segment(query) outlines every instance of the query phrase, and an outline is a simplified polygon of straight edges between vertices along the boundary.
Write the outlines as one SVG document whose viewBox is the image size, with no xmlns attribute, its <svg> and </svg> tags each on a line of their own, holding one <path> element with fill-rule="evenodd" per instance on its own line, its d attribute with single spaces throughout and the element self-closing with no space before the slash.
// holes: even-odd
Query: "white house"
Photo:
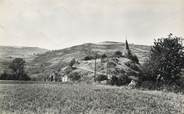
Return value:
<svg viewBox="0 0 184 114">
<path fill-rule="evenodd" d="M 68 81 L 68 77 L 69 76 L 65 75 L 61 78 L 62 80 L 62 82 L 68 82 L 69 80 Z"/>
</svg>

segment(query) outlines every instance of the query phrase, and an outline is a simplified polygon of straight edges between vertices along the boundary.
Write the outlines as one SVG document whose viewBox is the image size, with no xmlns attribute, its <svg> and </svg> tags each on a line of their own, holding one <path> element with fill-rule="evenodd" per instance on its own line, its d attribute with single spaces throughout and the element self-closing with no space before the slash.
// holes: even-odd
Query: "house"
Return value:
<svg viewBox="0 0 184 114">
<path fill-rule="evenodd" d="M 68 82 L 69 80 L 67 75 L 63 75 L 65 76 L 61 77 L 62 82 Z"/>
</svg>

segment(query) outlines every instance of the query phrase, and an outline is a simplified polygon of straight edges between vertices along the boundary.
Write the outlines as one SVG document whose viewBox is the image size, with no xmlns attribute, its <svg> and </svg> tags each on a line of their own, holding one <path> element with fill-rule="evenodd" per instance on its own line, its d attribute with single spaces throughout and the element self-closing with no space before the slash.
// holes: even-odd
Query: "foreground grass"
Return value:
<svg viewBox="0 0 184 114">
<path fill-rule="evenodd" d="M 184 98 L 182 95 L 178 95 L 173 93 L 168 93 L 153 91 L 130 90 L 124 87 L 119 88 L 117 87 L 102 86 L 82 84 L 61 84 L 57 83 L 53 84 L 46 84 L 42 83 L 42 84 L 37 83 L 33 84 L 32 83 L 26 84 L 25 83 L 21 84 L 17 84 L 13 83 L 14 84 L 0 84 L 0 114 L 6 113 L 25 114 L 58 114 L 78 114 L 76 113 L 83 114 L 124 114 L 122 113 L 129 114 L 139 113 L 148 114 L 180 114 L 184 113 Z"/>
</svg>

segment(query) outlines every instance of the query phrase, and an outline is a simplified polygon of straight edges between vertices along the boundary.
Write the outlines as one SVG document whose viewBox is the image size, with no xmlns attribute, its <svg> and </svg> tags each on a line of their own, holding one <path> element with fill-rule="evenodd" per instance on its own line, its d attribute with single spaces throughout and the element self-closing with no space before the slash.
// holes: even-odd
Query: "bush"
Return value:
<svg viewBox="0 0 184 114">
<path fill-rule="evenodd" d="M 32 79 L 25 73 L 26 74 L 22 74 L 24 75 L 18 80 L 23 80 L 27 81 Z"/>
<path fill-rule="evenodd" d="M 139 66 L 135 63 L 131 61 L 129 61 L 124 64 L 126 65 L 132 69 L 136 71 L 140 71 L 140 70 Z"/>
<path fill-rule="evenodd" d="M 138 64 L 139 64 L 139 60 L 137 56 L 136 55 L 132 55 L 131 57 L 130 55 L 130 59 L 134 62 Z"/>
<path fill-rule="evenodd" d="M 100 74 L 102 75 L 97 75 L 97 78 L 96 76 L 95 81 L 100 81 L 98 82 L 103 81 L 108 79 L 106 75 Z"/>
<path fill-rule="evenodd" d="M 150 70 L 154 68 L 150 68 L 153 66 L 149 64 L 151 63 L 147 60 L 146 60 L 144 64 L 142 66 L 142 74 L 141 75 L 142 81 L 152 81 L 156 82 L 156 76 L 154 74 L 153 70 Z"/>
<path fill-rule="evenodd" d="M 86 58 L 85 56 L 83 60 L 87 60 L 85 61 L 90 60 L 94 59 L 94 57 L 92 56 L 86 56 Z"/>
<path fill-rule="evenodd" d="M 123 75 L 124 76 L 115 77 L 117 76 L 112 76 L 110 80 L 109 79 L 108 84 L 112 85 L 116 85 L 119 86 L 124 85 L 130 82 L 130 81 L 127 76 Z"/>
<path fill-rule="evenodd" d="M 79 73 L 77 72 L 72 72 L 67 76 L 71 79 L 69 80 L 76 81 L 77 81 L 81 79 L 81 77 Z"/>
<path fill-rule="evenodd" d="M 102 59 L 107 58 L 107 55 L 105 54 L 104 53 L 101 57 Z"/>
<path fill-rule="evenodd" d="M 122 52 L 120 51 L 116 51 L 114 54 L 115 57 L 122 57 Z"/>
<path fill-rule="evenodd" d="M 64 70 L 64 72 L 66 75 L 70 74 L 73 70 L 73 68 L 69 66 L 67 66 Z"/>
<path fill-rule="evenodd" d="M 72 67 L 73 67 L 73 66 L 76 62 L 76 60 L 74 58 L 70 61 L 69 66 Z"/>
<path fill-rule="evenodd" d="M 16 80 L 14 78 L 16 77 L 13 77 L 13 74 L 7 73 L 5 70 L 0 76 L 0 80 Z"/>
<path fill-rule="evenodd" d="M 112 85 L 117 85 L 118 81 L 118 78 L 116 76 L 112 76 L 110 80 L 109 79 L 109 84 Z"/>
</svg>

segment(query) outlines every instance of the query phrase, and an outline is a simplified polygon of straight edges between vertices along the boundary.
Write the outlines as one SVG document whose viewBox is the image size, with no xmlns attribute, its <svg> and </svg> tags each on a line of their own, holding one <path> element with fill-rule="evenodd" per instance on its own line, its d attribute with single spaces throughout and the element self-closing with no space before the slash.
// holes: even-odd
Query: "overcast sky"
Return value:
<svg viewBox="0 0 184 114">
<path fill-rule="evenodd" d="M 49 49 L 59 49 L 71 46 L 88 42 L 92 42 L 92 43 L 104 41 L 113 41 L 124 42 L 126 35 L 129 43 L 140 44 L 145 44 L 149 45 L 153 43 L 153 39 L 163 36 L 163 37 L 167 35 L 171 32 L 178 36 L 184 36 L 184 0 L 0 0 L 0 45 L 25 46 L 36 46 Z"/>
</svg>

